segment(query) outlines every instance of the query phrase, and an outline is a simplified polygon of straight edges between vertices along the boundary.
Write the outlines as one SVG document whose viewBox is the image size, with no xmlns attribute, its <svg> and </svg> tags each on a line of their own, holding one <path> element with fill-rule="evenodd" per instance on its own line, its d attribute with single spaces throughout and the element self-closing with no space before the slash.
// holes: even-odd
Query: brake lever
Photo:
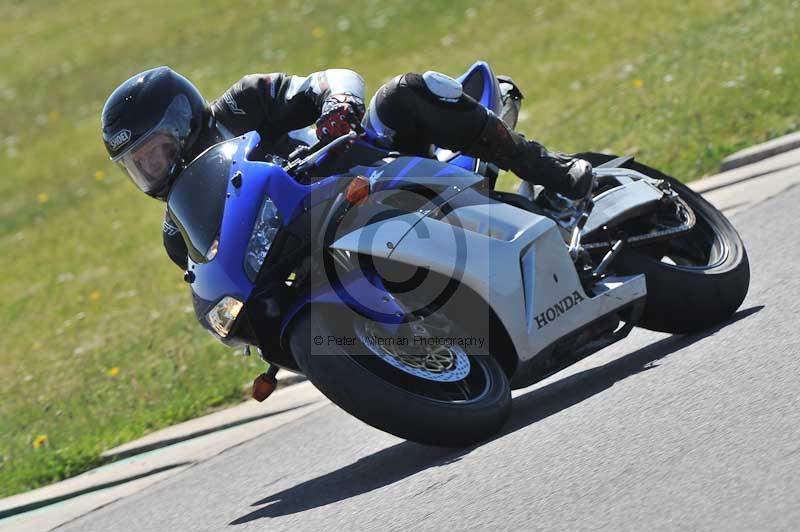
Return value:
<svg viewBox="0 0 800 532">
<path fill-rule="evenodd" d="M 351 131 L 347 134 L 339 137 L 327 143 L 321 141 L 310 147 L 298 147 L 290 156 L 290 163 L 283 169 L 290 174 L 299 174 L 307 171 L 316 165 L 331 150 L 339 146 L 354 140 L 360 135 L 355 131 Z M 302 151 L 301 148 L 307 148 Z M 307 152 L 308 154 L 303 157 Z"/>
</svg>

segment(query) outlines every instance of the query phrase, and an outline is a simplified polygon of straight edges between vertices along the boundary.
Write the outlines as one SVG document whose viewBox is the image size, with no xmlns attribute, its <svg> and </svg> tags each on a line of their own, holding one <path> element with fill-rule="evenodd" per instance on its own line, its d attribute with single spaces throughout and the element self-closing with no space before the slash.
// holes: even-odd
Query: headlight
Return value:
<svg viewBox="0 0 800 532">
<path fill-rule="evenodd" d="M 266 197 L 263 205 L 260 210 L 255 222 L 253 231 L 246 249 L 244 265 L 246 274 L 251 281 L 254 281 L 266 257 L 270 247 L 280 227 L 280 217 L 277 208 L 270 198 Z"/>
<path fill-rule="evenodd" d="M 244 304 L 233 297 L 227 296 L 214 306 L 206 316 L 207 321 L 212 328 L 220 337 L 225 338 L 230 332 Z"/>
</svg>

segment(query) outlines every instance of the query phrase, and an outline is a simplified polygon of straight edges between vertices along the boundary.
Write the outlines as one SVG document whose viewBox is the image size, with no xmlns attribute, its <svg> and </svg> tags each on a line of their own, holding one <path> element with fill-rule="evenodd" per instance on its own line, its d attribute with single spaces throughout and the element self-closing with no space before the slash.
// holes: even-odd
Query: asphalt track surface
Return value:
<svg viewBox="0 0 800 532">
<path fill-rule="evenodd" d="M 636 329 L 630 337 L 531 388 L 516 392 L 512 418 L 501 435 L 486 443 L 463 450 L 429 448 L 397 439 L 371 428 L 330 405 L 63 526 L 60 530 L 234 530 L 351 530 L 355 531 L 462 530 L 800 530 L 800 292 L 797 207 L 800 202 L 800 186 L 732 215 L 750 254 L 752 278 L 749 295 L 738 313 L 724 326 L 692 336 L 671 336 Z"/>
</svg>

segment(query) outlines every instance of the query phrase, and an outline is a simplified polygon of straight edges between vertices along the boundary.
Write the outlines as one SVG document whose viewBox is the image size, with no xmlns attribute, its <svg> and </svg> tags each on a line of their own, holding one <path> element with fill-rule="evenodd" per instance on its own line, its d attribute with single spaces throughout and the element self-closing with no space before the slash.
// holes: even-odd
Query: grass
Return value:
<svg viewBox="0 0 800 532">
<path fill-rule="evenodd" d="M 163 206 L 137 193 L 106 157 L 99 138 L 98 118 L 104 99 L 118 83 L 139 70 L 167 63 L 194 80 L 208 97 L 215 97 L 245 73 L 256 71 L 308 72 L 331 66 L 349 66 L 364 74 L 371 92 L 395 73 L 436 69 L 457 75 L 477 58 L 487 59 L 499 73 L 512 74 L 527 94 L 519 130 L 563 152 L 590 149 L 632 154 L 687 181 L 714 170 L 722 156 L 743 147 L 799 128 L 796 94 L 800 93 L 800 0 L 710 0 L 670 3 L 647 0 L 534 1 L 490 0 L 485 2 L 376 0 L 228 2 L 120 2 L 5 0 L 0 11 L 0 175 L 0 321 L 4 330 L 0 340 L 0 497 L 74 475 L 97 463 L 101 451 L 153 430 L 242 399 L 242 388 L 261 368 L 257 361 L 235 357 L 196 326 L 182 274 L 167 260 L 159 242 Z"/>
</svg>

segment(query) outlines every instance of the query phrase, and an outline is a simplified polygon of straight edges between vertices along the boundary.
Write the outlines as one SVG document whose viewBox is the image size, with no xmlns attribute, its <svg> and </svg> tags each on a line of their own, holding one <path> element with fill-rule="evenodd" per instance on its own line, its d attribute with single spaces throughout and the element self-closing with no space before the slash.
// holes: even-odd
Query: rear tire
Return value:
<svg viewBox="0 0 800 532">
<path fill-rule="evenodd" d="M 687 235 L 676 237 L 672 247 L 681 245 L 702 247 L 703 239 L 707 241 L 709 260 L 704 264 L 678 260 L 676 264 L 664 263 L 664 246 L 625 248 L 614 262 L 614 272 L 626 275 L 645 273 L 647 288 L 647 303 L 639 326 L 652 330 L 679 334 L 696 332 L 722 323 L 733 315 L 745 299 L 749 286 L 750 275 L 748 258 L 741 237 L 723 214 L 700 195 L 676 179 L 635 161 L 622 165 L 654 178 L 666 180 L 695 213 L 697 220 L 695 227 Z M 616 156 L 601 154 L 577 154 L 596 166 Z"/>
<path fill-rule="evenodd" d="M 366 351 L 363 345 L 345 348 L 334 345 L 326 345 L 326 354 L 312 353 L 311 339 L 317 337 L 342 336 L 343 326 L 353 330 L 353 318 L 343 318 L 334 323 L 336 310 L 330 309 L 325 318 L 312 320 L 309 312 L 304 312 L 293 327 L 290 339 L 291 350 L 298 364 L 308 378 L 326 397 L 353 416 L 374 427 L 402 438 L 424 444 L 451 447 L 463 446 L 484 440 L 497 433 L 509 417 L 511 408 L 511 396 L 508 378 L 496 360 L 488 354 L 469 355 L 471 371 L 482 371 L 486 380 L 485 387 L 477 399 L 451 402 L 433 399 L 411 391 L 381 377 L 368 368 L 376 364 L 389 375 L 403 373 Z M 417 378 L 421 385 L 430 385 L 430 381 Z M 415 377 L 404 376 L 405 381 L 414 382 Z M 315 318 L 324 312 L 314 312 Z"/>
</svg>

